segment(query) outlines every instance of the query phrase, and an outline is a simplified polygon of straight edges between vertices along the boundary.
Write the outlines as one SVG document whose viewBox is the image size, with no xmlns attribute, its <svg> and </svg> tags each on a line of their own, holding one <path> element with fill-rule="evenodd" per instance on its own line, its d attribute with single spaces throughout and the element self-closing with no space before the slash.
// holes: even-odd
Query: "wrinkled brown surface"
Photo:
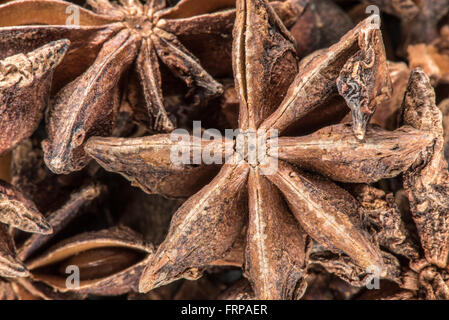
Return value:
<svg viewBox="0 0 449 320">
<path fill-rule="evenodd" d="M 330 248 L 337 248 L 348 254 L 359 265 L 363 268 L 382 268 L 382 262 L 379 249 L 372 244 L 367 236 L 356 223 L 361 221 L 356 221 L 358 205 L 352 196 L 336 185 L 328 181 L 307 175 L 282 161 L 279 161 L 279 168 L 275 174 L 268 177 L 283 193 L 292 212 L 309 235 L 319 242 Z"/>
<path fill-rule="evenodd" d="M 119 104 L 118 82 L 121 75 L 131 63 L 137 51 L 137 39 L 127 31 L 122 31 L 109 41 L 105 43 L 94 64 L 81 76 L 62 89 L 58 94 L 48 112 L 46 121 L 47 121 L 48 140 L 44 141 L 42 145 L 47 166 L 54 172 L 58 174 L 65 174 L 82 169 L 87 164 L 88 158 L 83 149 L 85 141 L 91 136 L 106 136 L 111 134 L 117 116 Z"/>
<path fill-rule="evenodd" d="M 401 118 L 403 123 L 427 132 L 434 136 L 434 142 L 420 154 L 418 158 L 404 175 L 404 186 L 410 202 L 411 211 L 420 236 L 421 244 L 424 250 L 426 259 L 431 263 L 442 268 L 446 267 L 449 251 L 449 223 L 448 219 L 449 211 L 448 193 L 449 183 L 449 173 L 447 163 L 444 158 L 443 131 L 441 112 L 435 104 L 435 96 L 428 77 L 419 68 L 412 71 L 403 104 Z"/>
<path fill-rule="evenodd" d="M 120 81 L 127 82 L 125 72 L 133 64 L 132 72 L 138 75 L 138 85 L 142 91 L 150 129 L 157 132 L 171 132 L 174 126 L 165 107 L 160 70 L 161 65 L 184 83 L 187 95 L 197 106 L 223 93 L 223 87 L 208 73 L 223 74 L 224 60 L 229 60 L 232 24 L 235 16 L 234 1 L 221 1 L 212 3 L 184 0 L 171 7 L 164 1 L 153 1 L 143 4 L 137 1 L 114 3 L 93 0 L 88 2 L 96 13 L 65 1 L 46 0 L 22 1 L 0 4 L 0 43 L 8 41 L 0 50 L 0 59 L 6 55 L 20 53 L 54 39 L 64 37 L 74 42 L 57 71 L 55 90 L 60 89 L 48 113 L 47 122 L 48 139 L 43 144 L 47 166 L 55 173 L 64 174 L 80 170 L 86 166 L 88 159 L 83 149 L 84 142 L 91 136 L 110 136 L 116 121 L 120 90 Z M 41 81 L 39 73 L 34 82 L 40 86 L 38 91 L 43 97 L 34 97 L 28 93 L 25 97 L 29 99 L 25 105 L 29 108 L 33 101 L 41 101 L 36 109 L 36 116 L 29 115 L 30 122 L 18 121 L 23 126 L 24 136 L 29 135 L 35 130 L 40 118 L 46 96 L 50 89 L 49 81 Z M 304 5 L 301 0 L 289 3 L 276 3 L 277 10 L 285 20 L 291 23 L 302 11 Z M 72 28 L 69 14 L 74 9 L 79 10 L 80 28 Z M 9 148 L 18 141 L 12 141 L 3 147 L 0 143 L 0 152 Z M 205 43 L 216 50 L 203 50 Z M 207 70 L 201 65 L 201 61 L 208 61 Z M 186 48 L 182 42 L 188 42 L 192 47 Z M 199 60 L 194 53 L 202 53 Z M 53 64 L 50 58 L 46 63 Z M 133 102 L 133 108 L 139 107 Z M 11 134 L 5 129 L 5 134 Z"/>
<path fill-rule="evenodd" d="M 18 189 L 6 182 L 0 181 L 0 222 L 22 230 L 28 232 L 47 234 L 52 233 L 52 228 L 38 210 L 32 200 L 31 200 Z"/>
<path fill-rule="evenodd" d="M 197 191 L 219 171 L 217 165 L 190 165 L 179 163 L 174 163 L 171 159 L 172 148 L 177 145 L 177 141 L 172 141 L 169 135 L 155 135 L 147 137 L 131 139 L 119 138 L 91 138 L 86 145 L 86 152 L 107 170 L 120 173 L 137 186 L 146 192 L 160 194 L 170 197 L 179 198 L 190 196 Z M 189 152 L 202 151 L 208 145 L 202 145 L 201 140 L 195 142 L 190 136 L 186 136 L 186 147 Z M 218 144 L 217 150 L 224 155 L 225 148 Z M 216 142 L 210 142 L 211 148 L 215 150 Z"/>
<path fill-rule="evenodd" d="M 269 140 L 268 162 L 248 163 L 249 152 L 236 150 L 219 174 L 206 186 L 188 199 L 174 215 L 168 235 L 148 264 L 141 278 L 139 290 L 144 292 L 182 278 L 196 279 L 208 264 L 224 264 L 228 254 L 238 248 L 237 240 L 245 221 L 244 214 L 247 209 L 242 203 L 236 210 L 236 203 L 243 200 L 239 190 L 244 190 L 248 171 L 248 202 L 249 216 L 246 234 L 245 275 L 250 282 L 256 298 L 300 298 L 304 293 L 306 283 L 302 274 L 307 260 L 306 239 L 300 237 L 302 228 L 313 238 L 323 244 L 329 254 L 337 257 L 329 262 L 322 261 L 328 268 L 344 279 L 362 285 L 359 274 L 367 276 L 377 270 L 382 278 L 399 281 L 399 262 L 393 255 L 381 251 L 375 239 L 368 233 L 363 208 L 357 200 L 342 188 L 317 174 L 307 174 L 289 163 L 302 164 L 301 158 L 314 157 L 312 169 L 344 181 L 376 181 L 397 176 L 406 169 L 432 141 L 432 135 L 407 126 L 392 132 L 371 126 L 364 142 L 357 140 L 350 125 L 343 124 L 326 127 L 310 136 L 279 138 L 279 154 L 274 150 L 276 143 Z M 296 59 L 286 59 L 277 52 L 291 52 L 291 36 L 276 17 L 266 1 L 241 0 L 237 2 L 237 14 L 234 32 L 233 60 L 237 95 L 240 103 L 239 129 L 267 130 L 272 128 L 284 131 L 338 94 L 336 82 L 341 68 L 351 57 L 357 51 L 359 36 L 368 43 L 359 45 L 369 51 L 370 46 L 381 46 L 379 37 L 362 37 L 366 31 L 362 22 L 331 48 L 313 54 L 302 61 L 295 79 L 287 89 L 288 81 L 277 81 L 275 87 L 270 81 L 259 83 L 268 67 L 274 76 L 278 76 L 277 70 L 296 70 Z M 389 77 L 380 71 L 367 77 L 368 85 L 377 93 L 366 96 L 370 102 L 383 94 L 376 91 L 381 89 L 383 81 L 389 81 Z M 142 147 L 154 137 L 138 140 L 123 140 L 123 145 L 137 143 L 134 148 Z M 308 140 L 315 141 L 316 154 L 307 149 Z M 158 161 L 168 162 L 168 151 L 163 151 Z M 219 152 L 225 148 L 225 142 L 216 141 Z M 94 157 L 99 158 L 109 151 L 105 148 Z M 127 157 L 113 159 L 113 167 Z M 282 101 L 273 92 L 286 94 Z M 281 105 L 270 115 L 274 107 L 273 102 Z M 286 151 L 291 141 L 299 141 L 290 145 L 290 152 Z M 188 172 L 188 168 L 180 168 L 180 172 Z M 99 160 L 104 167 L 112 166 Z M 292 216 L 302 227 L 291 221 Z M 94 150 L 94 142 L 87 147 Z M 386 63 L 384 55 L 378 58 Z M 101 140 L 92 139 L 97 145 Z M 120 166 L 121 173 L 126 168 Z"/>
<path fill-rule="evenodd" d="M 364 31 L 366 27 L 366 21 L 363 21 L 341 38 L 339 42 L 326 49 L 315 52 L 301 61 L 299 68 L 299 72 L 296 76 L 286 95 L 278 109 L 269 116 L 260 127 L 264 129 L 276 129 L 283 133 L 290 126 L 336 94 L 337 94 L 337 88 L 336 81 L 339 75 L 341 69 L 349 57 L 357 51 L 357 44 L 360 33 Z"/>
<path fill-rule="evenodd" d="M 340 76 L 337 80 L 337 86 L 339 94 L 343 96 L 348 105 L 352 111 L 353 127 L 354 133 L 358 139 L 364 139 L 366 127 L 376 109 L 377 105 L 391 97 L 391 84 L 382 37 L 380 30 L 373 28 L 367 28 L 362 30 L 358 36 L 358 45 L 361 49 L 350 57 L 340 72 Z"/>
<path fill-rule="evenodd" d="M 233 64 L 236 90 L 240 98 L 239 127 L 244 130 L 249 129 L 256 129 L 265 118 L 274 111 L 273 109 L 281 102 L 287 88 L 293 80 L 296 70 L 296 59 L 292 36 L 286 29 L 273 10 L 265 1 L 237 1 L 237 16 L 233 34 L 234 38 L 233 51 L 234 55 Z M 263 83 L 259 80 L 263 78 Z M 262 50 L 265 54 L 261 55 Z"/>
<path fill-rule="evenodd" d="M 395 253 L 406 257 L 411 260 L 419 258 L 419 252 L 417 246 L 413 243 L 402 219 L 401 214 L 397 205 L 394 201 L 392 194 L 385 194 L 385 192 L 368 185 L 356 185 L 352 187 L 352 192 L 356 198 L 364 208 L 364 214 L 366 218 L 374 227 L 378 229 L 376 236 L 380 244 Z"/>
<path fill-rule="evenodd" d="M 424 149 L 432 140 L 432 136 L 406 126 L 391 132 L 375 127 L 368 127 L 364 141 L 359 141 L 353 134 L 352 127 L 346 123 L 326 127 L 310 135 L 299 137 L 279 137 L 277 154 L 279 158 L 297 164 L 302 167 L 312 170 L 338 181 L 347 182 L 374 182 L 386 177 L 394 177 L 408 168 L 418 156 L 418 152 Z M 398 158 L 398 153 L 403 156 Z"/>
<path fill-rule="evenodd" d="M 0 127 L 0 154 L 11 149 L 18 144 L 21 140 L 30 136 L 36 129 L 43 116 L 43 112 L 49 100 L 53 73 L 55 68 L 62 60 L 69 46 L 70 42 L 66 40 L 59 40 L 61 41 L 52 42 L 29 53 L 10 56 L 0 61 L 0 112 L 1 116 Z"/>
<path fill-rule="evenodd" d="M 26 277 L 30 274 L 27 269 L 16 257 L 14 251 L 14 245 L 12 241 L 11 236 L 6 225 L 0 223 L 0 276 L 5 277 Z"/>
<path fill-rule="evenodd" d="M 318 0 L 181 0 L 129 1 L 87 0 L 86 9 L 80 7 L 81 27 L 67 26 L 65 10 L 74 3 L 84 5 L 83 1 L 28 0 L 0 1 L 0 60 L 16 54 L 25 54 L 53 40 L 68 39 L 72 44 L 54 71 L 46 137 L 43 123 L 32 136 L 13 149 L 11 171 L 9 161 L 3 166 L 6 179 L 12 178 L 12 187 L 6 186 L 18 198 L 21 192 L 43 213 L 54 234 L 27 234 L 0 223 L 0 297 L 7 299 L 97 299 L 94 295 L 111 295 L 115 298 L 146 299 L 448 299 L 446 196 L 447 167 L 443 162 L 443 132 L 427 79 L 415 69 L 406 93 L 400 126 L 396 120 L 411 70 L 396 60 L 400 42 L 416 41 L 435 51 L 419 54 L 419 64 L 431 71 L 438 60 L 438 73 L 430 74 L 439 103 L 445 96 L 445 26 L 438 37 L 428 36 L 448 21 L 440 19 L 446 10 L 445 1 L 372 1 L 382 10 L 382 32 L 367 27 L 368 18 L 351 30 L 350 16 L 357 22 L 367 17 L 365 2 Z M 195 131 L 178 145 L 168 134 L 144 135 L 172 131 L 176 126 L 190 130 L 193 119 L 202 121 L 203 128 L 224 128 L 262 129 L 261 135 L 270 135 L 271 127 L 281 132 L 280 140 L 269 139 L 267 155 L 251 163 L 251 145 L 237 149 L 239 139 L 251 136 L 251 131 L 237 138 L 200 142 Z M 190 159 L 211 151 L 227 164 L 175 163 L 171 157 L 174 146 L 183 149 Z M 68 289 L 66 268 L 72 264 L 80 267 L 81 287 Z M 380 271 L 380 290 L 370 290 L 364 286 L 372 271 Z M 400 39 L 390 32 L 400 26 L 392 14 L 401 19 L 404 30 Z M 27 226 L 23 209 L 11 220 Z M 133 228 L 138 234 L 122 227 L 122 223 Z M 440 105 L 445 120 L 445 100 Z M 235 70 L 231 79 L 231 55 Z M 142 238 L 159 247 L 142 242 Z"/>
</svg>

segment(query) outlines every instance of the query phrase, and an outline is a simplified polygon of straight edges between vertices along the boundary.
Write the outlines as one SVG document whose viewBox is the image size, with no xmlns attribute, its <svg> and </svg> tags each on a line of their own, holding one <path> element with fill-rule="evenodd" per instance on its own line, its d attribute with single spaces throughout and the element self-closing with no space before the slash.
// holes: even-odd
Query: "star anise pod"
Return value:
<svg viewBox="0 0 449 320">
<path fill-rule="evenodd" d="M 226 57 L 227 47 L 231 40 L 230 34 L 235 14 L 233 8 L 235 0 L 215 1 L 184 0 L 169 8 L 164 0 L 152 0 L 142 3 L 138 0 L 122 0 L 119 4 L 103 0 L 87 1 L 96 13 L 67 2 L 51 0 L 19 0 L 0 5 L 0 43 L 8 42 L 0 50 L 0 56 L 25 49 L 41 42 L 63 37 L 71 41 L 72 45 L 55 78 L 57 86 L 73 80 L 59 91 L 48 111 L 47 118 L 48 139 L 43 142 L 46 163 L 51 170 L 60 174 L 82 169 L 87 163 L 88 158 L 83 149 L 84 143 L 91 136 L 109 136 L 112 132 L 119 105 L 120 82 L 129 68 L 136 77 L 145 101 L 145 107 L 149 116 L 151 129 L 165 132 L 173 130 L 174 126 L 165 109 L 161 83 L 161 62 L 177 77 L 184 81 L 198 100 L 207 100 L 222 93 L 222 87 L 202 66 L 199 60 L 181 43 L 198 44 L 215 50 L 196 50 L 202 53 L 201 61 L 210 61 L 208 68 L 217 73 L 224 65 L 218 59 Z M 295 16 L 303 9 L 299 1 L 276 4 L 287 20 Z M 68 22 L 69 16 L 63 13 L 75 10 L 80 24 L 75 28 Z"/>
<path fill-rule="evenodd" d="M 403 174 L 404 188 L 409 201 L 411 214 L 416 227 L 423 252 L 423 256 L 411 261 L 409 271 L 405 272 L 403 278 L 404 288 L 413 291 L 413 298 L 440 299 L 449 299 L 448 257 L 449 253 L 449 229 L 448 218 L 449 206 L 448 202 L 449 182 L 448 164 L 444 157 L 444 143 L 442 115 L 435 102 L 435 94 L 428 76 L 418 67 L 412 71 L 403 104 L 401 116 L 401 121 L 416 128 L 429 132 L 434 138 L 433 142 L 429 147 L 422 151 L 417 159 L 407 171 Z"/>
<path fill-rule="evenodd" d="M 144 261 L 153 251 L 152 245 L 143 241 L 141 235 L 113 222 L 108 211 L 109 193 L 103 185 L 90 182 L 99 178 L 95 176 L 96 171 L 93 165 L 86 170 L 62 176 L 57 176 L 47 169 L 44 163 L 42 151 L 39 147 L 39 131 L 31 139 L 27 139 L 14 149 L 12 157 L 12 181 L 14 190 L 22 190 L 28 194 L 28 200 L 34 200 L 41 211 L 46 213 L 45 217 L 49 227 L 54 231 L 50 234 L 36 234 L 29 236 L 15 229 L 8 233 L 6 228 L 1 228 L 0 281 L 1 285 L 0 297 L 11 299 L 77 299 L 86 298 L 87 294 L 102 295 L 118 295 L 137 290 L 138 282 L 142 270 L 146 263 Z M 15 263 L 15 272 L 8 273 L 3 262 L 8 259 Z M 79 283 L 67 282 L 73 271 L 77 272 Z M 79 188 L 86 183 L 91 184 Z"/>
<path fill-rule="evenodd" d="M 118 295 L 137 290 L 139 277 L 146 264 L 146 256 L 153 254 L 153 247 L 143 242 L 138 234 L 125 227 L 116 227 L 104 230 L 84 233 L 59 242 L 45 252 L 25 263 L 32 274 L 32 280 L 44 283 L 60 293 L 70 292 L 81 294 L 112 295 Z M 79 270 L 79 285 L 75 287 L 67 286 L 67 269 L 71 266 L 76 266 Z"/>
<path fill-rule="evenodd" d="M 390 132 L 375 126 L 367 126 L 363 142 L 354 136 L 352 126 L 344 123 L 325 127 L 309 135 L 280 137 L 277 142 L 269 137 L 263 160 L 252 161 L 251 146 L 236 147 L 238 141 L 258 132 L 264 138 L 277 129 L 281 134 L 298 123 L 305 122 L 308 115 L 335 97 L 356 78 L 360 80 L 354 96 L 363 113 L 369 113 L 375 100 L 385 94 L 380 90 L 385 81 L 381 76 L 384 60 L 380 32 L 365 20 L 346 34 L 338 43 L 302 60 L 298 67 L 294 42 L 290 34 L 268 3 L 262 0 L 238 0 L 234 33 L 233 58 L 235 83 L 240 103 L 239 122 L 239 134 L 235 140 L 225 138 L 206 141 L 187 136 L 178 146 L 196 152 L 219 155 L 227 160 L 213 180 L 188 199 L 173 216 L 168 235 L 148 264 L 140 281 L 140 290 L 145 292 L 180 278 L 199 278 L 203 269 L 230 251 L 247 223 L 244 269 L 258 299 L 289 299 L 301 297 L 306 287 L 304 279 L 310 245 L 307 234 L 330 250 L 346 254 L 352 263 L 364 270 L 373 267 L 387 274 L 382 253 L 363 227 L 359 202 L 349 193 L 332 181 L 368 183 L 395 176 L 406 170 L 432 141 L 432 135 L 407 126 Z M 133 139 L 113 138 L 91 138 L 86 145 L 86 151 L 106 169 L 120 173 L 147 191 L 167 195 L 192 194 L 199 185 L 192 189 L 192 181 L 209 174 L 210 164 L 193 165 L 174 163 L 170 158 L 170 150 L 176 143 L 166 134 Z M 352 76 L 339 76 L 342 71 L 355 70 Z"/>
<path fill-rule="evenodd" d="M 449 226 L 448 222 L 449 206 L 447 195 L 449 191 L 449 175 L 448 166 L 444 156 L 444 143 L 442 119 L 442 115 L 435 103 L 435 94 L 428 78 L 422 70 L 418 68 L 412 71 L 407 91 L 404 100 L 401 118 L 404 123 L 420 130 L 426 131 L 434 137 L 432 144 L 420 153 L 419 157 L 404 174 L 404 188 L 409 199 L 412 216 L 417 227 L 426 260 L 439 267 L 443 268 L 447 266 L 449 251 Z"/>
<path fill-rule="evenodd" d="M 0 276 L 5 277 L 2 281 L 1 277 L 0 282 L 9 284 L 4 284 L 4 290 L 11 288 L 17 295 L 21 295 L 18 290 L 29 285 L 33 287 L 30 281 L 31 274 L 26 264 L 17 261 L 24 261 L 40 247 L 44 245 L 56 235 L 59 231 L 80 214 L 80 209 L 85 205 L 89 203 L 99 195 L 99 188 L 95 186 L 93 187 L 88 187 L 76 194 L 61 208 L 52 213 L 47 216 L 49 228 L 53 231 L 49 234 L 35 234 L 29 237 L 25 242 L 16 248 L 14 233 L 1 226 L 2 250 L 0 257 L 3 261 L 13 256 L 17 265 L 22 267 L 9 268 L 2 263 L 0 267 Z M 31 289 L 25 290 L 29 295 Z M 31 292 L 33 293 L 34 289 Z"/>
<path fill-rule="evenodd" d="M 52 78 L 54 70 L 61 62 L 69 46 L 69 40 L 59 40 L 50 43 L 35 50 L 27 53 L 22 53 L 10 56 L 0 61 L 0 112 L 1 116 L 0 127 L 0 154 L 1 154 L 13 148 L 22 140 L 31 136 L 38 126 L 43 116 L 43 112 L 49 101 Z"/>
</svg>

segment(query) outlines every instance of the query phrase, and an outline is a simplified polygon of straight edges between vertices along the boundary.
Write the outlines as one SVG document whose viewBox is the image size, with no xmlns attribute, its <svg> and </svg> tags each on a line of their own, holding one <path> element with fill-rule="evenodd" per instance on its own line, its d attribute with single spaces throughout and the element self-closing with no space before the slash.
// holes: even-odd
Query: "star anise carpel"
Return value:
<svg viewBox="0 0 449 320">
<path fill-rule="evenodd" d="M 21 53 L 7 57 L 0 61 L 0 112 L 2 116 L 0 124 L 0 154 L 10 150 L 14 147 L 22 140 L 31 136 L 38 126 L 43 116 L 43 112 L 49 101 L 52 80 L 54 69 L 61 63 L 70 43 L 68 40 L 59 40 L 50 43 L 30 52 Z"/>
<path fill-rule="evenodd" d="M 258 299 L 292 299 L 301 297 L 306 287 L 305 277 L 310 249 L 309 236 L 333 252 L 344 253 L 358 268 L 379 270 L 383 277 L 389 275 L 387 256 L 383 254 L 362 223 L 362 206 L 352 195 L 335 182 L 371 183 L 398 175 L 409 167 L 432 141 L 433 136 L 417 128 L 405 126 L 393 131 L 387 131 L 375 126 L 366 125 L 377 99 L 383 99 L 385 84 L 390 82 L 382 70 L 385 59 L 379 30 L 374 30 L 368 20 L 362 22 L 344 36 L 338 43 L 305 59 L 298 64 L 294 40 L 268 2 L 261 0 L 239 0 L 234 28 L 233 61 L 235 85 L 240 104 L 237 137 L 198 142 L 194 136 L 181 140 L 181 147 L 217 155 L 226 160 L 216 176 L 196 193 L 186 181 L 211 168 L 205 162 L 198 165 L 173 163 L 168 157 L 174 144 L 169 135 L 157 135 L 134 139 L 118 138 L 90 138 L 84 149 L 108 171 L 118 172 L 139 185 L 147 192 L 155 192 L 171 196 L 175 191 L 193 194 L 174 214 L 167 237 L 149 261 L 140 281 L 140 291 L 147 291 L 181 278 L 197 279 L 208 265 L 227 254 L 247 224 L 244 269 Z M 361 75 L 360 86 L 355 90 L 356 110 L 369 116 L 355 120 L 355 125 L 344 123 L 328 126 L 306 136 L 282 136 L 283 132 L 306 119 L 309 114 L 338 95 L 340 87 L 349 86 L 352 80 L 342 75 L 345 70 L 355 70 L 352 74 Z M 239 149 L 239 142 L 253 135 L 266 139 L 266 152 L 254 162 L 251 144 L 245 144 Z M 160 188 L 162 182 L 161 177 L 178 181 L 173 190 Z M 277 130 L 281 135 L 276 144 L 272 134 Z M 363 72 L 356 66 L 371 69 Z M 339 92 L 346 98 L 346 89 Z M 184 177 L 175 178 L 184 172 Z"/>
<path fill-rule="evenodd" d="M 396 201 L 382 191 L 367 185 L 354 186 L 352 191 L 362 204 L 369 219 L 375 228 L 376 237 L 381 245 L 386 248 L 396 256 L 406 258 L 407 263 L 401 267 L 401 271 L 396 280 L 398 286 L 390 292 L 381 289 L 368 298 L 375 299 L 421 299 L 432 300 L 449 298 L 448 255 L 447 200 L 448 180 L 448 166 L 444 156 L 444 143 L 442 114 L 435 102 L 435 93 L 432 87 L 430 78 L 420 68 L 412 69 L 400 112 L 399 119 L 401 123 L 425 132 L 432 137 L 431 142 L 419 154 L 407 170 L 402 173 L 403 189 L 396 192 Z M 408 223 L 407 216 L 412 219 Z M 410 223 L 414 224 L 413 228 Z"/>
</svg>

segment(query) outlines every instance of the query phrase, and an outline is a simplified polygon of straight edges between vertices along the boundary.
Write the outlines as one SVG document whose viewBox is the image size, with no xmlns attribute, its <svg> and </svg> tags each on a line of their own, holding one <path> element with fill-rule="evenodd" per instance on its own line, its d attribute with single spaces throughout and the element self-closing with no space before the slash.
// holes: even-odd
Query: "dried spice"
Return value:
<svg viewBox="0 0 449 320">
<path fill-rule="evenodd" d="M 146 263 L 145 258 L 153 251 L 152 246 L 146 244 L 139 239 L 139 235 L 128 229 L 116 227 L 116 228 L 83 234 L 64 240 L 44 253 L 27 263 L 27 267 L 31 271 L 33 280 L 42 282 L 61 292 L 74 291 L 78 293 L 86 293 L 102 295 L 119 295 L 133 290 L 137 292 L 137 285 L 140 274 Z M 78 266 L 80 277 L 79 287 L 71 288 L 66 285 L 67 269 L 71 266 Z"/>
<path fill-rule="evenodd" d="M 308 136 L 279 138 L 279 156 L 272 155 L 273 148 L 268 141 L 267 163 L 250 164 L 248 153 L 232 149 L 228 155 L 226 145 L 236 143 L 225 139 L 199 145 L 189 141 L 191 147 L 205 149 L 216 144 L 215 152 L 230 159 L 211 182 L 187 200 L 174 215 L 167 237 L 150 260 L 141 280 L 140 291 L 147 291 L 181 278 L 194 279 L 213 261 L 224 256 L 232 247 L 244 225 L 248 224 L 244 269 L 257 298 L 286 299 L 299 298 L 303 295 L 306 285 L 304 278 L 308 257 L 308 241 L 305 232 L 330 249 L 346 253 L 356 266 L 363 269 L 375 267 L 383 270 L 382 275 L 388 277 L 397 272 L 397 262 L 391 255 L 383 254 L 364 229 L 360 217 L 361 206 L 349 193 L 329 180 L 302 171 L 306 168 L 338 181 L 351 182 L 374 182 L 384 178 L 393 177 L 404 171 L 432 141 L 432 135 L 410 127 L 405 127 L 389 132 L 376 127 L 368 127 L 363 143 L 353 135 L 353 126 L 343 124 L 326 127 Z M 234 37 L 233 58 L 236 88 L 240 100 L 239 127 L 243 131 L 276 129 L 282 132 L 299 119 L 306 118 L 308 113 L 338 94 L 337 83 L 344 84 L 345 77 L 339 78 L 340 71 L 361 63 L 352 57 L 359 52 L 370 51 L 370 65 L 375 71 L 360 86 L 368 85 L 366 100 L 370 101 L 385 94 L 376 91 L 388 74 L 383 73 L 385 60 L 382 53 L 380 37 L 364 36 L 379 33 L 373 30 L 367 21 L 362 22 L 330 48 L 306 59 L 296 69 L 297 61 L 293 39 L 266 1 L 238 1 Z M 176 177 L 168 158 L 171 144 L 168 134 L 135 139 L 91 138 L 86 145 L 86 151 L 108 170 L 117 171 L 132 181 L 139 179 L 139 185 L 146 191 L 161 193 L 161 188 L 152 188 L 163 163 L 164 173 Z M 135 156 L 146 160 L 143 175 L 134 169 Z M 278 168 L 273 175 L 262 175 L 275 160 Z M 151 159 L 147 156 L 157 143 L 159 157 Z M 259 79 L 269 70 L 270 77 L 261 84 Z M 283 232 L 271 228 L 282 225 Z M 248 223 L 245 215 L 247 209 L 249 213 Z M 170 196 L 173 191 L 162 193 Z M 389 265 L 396 265 L 391 271 Z"/>
<path fill-rule="evenodd" d="M 449 231 L 447 220 L 447 189 L 449 185 L 449 173 L 444 154 L 442 116 L 440 111 L 435 104 L 435 96 L 429 80 L 421 69 L 414 69 L 411 74 L 409 83 L 405 97 L 401 117 L 404 123 L 421 130 L 426 130 L 434 136 L 434 142 L 421 153 L 419 157 L 404 174 L 404 188 L 410 202 L 411 212 L 419 233 L 426 259 L 437 266 L 444 268 L 447 263 L 449 251 L 448 243 Z"/>
<path fill-rule="evenodd" d="M 234 0 L 212 2 L 184 0 L 173 7 L 166 7 L 166 1 L 156 0 L 143 4 L 139 0 L 123 1 L 119 4 L 95 0 L 87 2 L 96 13 L 63 1 L 41 0 L 37 1 L 13 1 L 0 6 L 0 42 L 9 42 L 3 49 L 6 53 L 23 50 L 28 46 L 46 39 L 65 37 L 71 41 L 72 45 L 58 75 L 63 72 L 66 78 L 73 80 L 59 91 L 47 113 L 47 125 L 48 139 L 43 142 L 46 163 L 53 172 L 60 174 L 82 169 L 87 163 L 88 158 L 83 149 L 84 142 L 91 136 L 107 136 L 111 135 L 117 116 L 119 105 L 120 80 L 129 67 L 136 76 L 150 121 L 150 128 L 156 131 L 170 132 L 174 127 L 164 106 L 161 79 L 160 62 L 185 83 L 197 100 L 204 101 L 222 93 L 222 86 L 201 66 L 200 61 L 180 42 L 200 39 L 203 46 L 206 40 L 218 46 L 215 51 L 201 51 L 209 55 L 201 58 L 212 63 L 208 69 L 220 68 L 220 63 L 215 63 L 225 54 L 235 12 L 227 9 L 234 5 Z M 79 29 L 67 24 L 67 17 L 60 13 L 75 9 L 79 15 Z M 280 10 L 285 12 L 286 20 L 301 9 L 300 5 L 279 4 Z M 0 51 L 0 58 L 5 54 Z"/>
<path fill-rule="evenodd" d="M 27 232 L 48 233 L 52 233 L 51 227 L 45 220 L 32 201 L 29 199 L 16 188 L 8 183 L 0 181 L 0 210 L 1 214 L 0 218 L 0 222 L 4 223 Z"/>
<path fill-rule="evenodd" d="M 26 54 L 19 54 L 11 56 L 0 61 L 0 112 L 2 116 L 2 120 L 0 123 L 0 154 L 11 149 L 23 139 L 29 137 L 37 128 L 42 118 L 44 109 L 49 101 L 53 71 L 61 63 L 69 45 L 69 40 L 59 40 L 46 45 Z"/>
<path fill-rule="evenodd" d="M 0 112 L 0 190 L 0 299 L 124 299 L 135 300 L 184 299 L 317 299 L 358 300 L 449 299 L 447 196 L 449 160 L 447 46 L 449 7 L 448 0 L 359 0 L 147 0 L 75 0 L 0 0 Z M 239 129 L 227 135 L 227 129 Z"/>
</svg>

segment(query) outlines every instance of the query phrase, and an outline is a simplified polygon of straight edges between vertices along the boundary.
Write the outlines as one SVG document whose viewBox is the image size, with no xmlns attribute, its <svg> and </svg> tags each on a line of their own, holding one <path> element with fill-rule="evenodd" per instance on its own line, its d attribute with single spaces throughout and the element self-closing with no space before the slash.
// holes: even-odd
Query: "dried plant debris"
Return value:
<svg viewBox="0 0 449 320">
<path fill-rule="evenodd" d="M 435 97 L 429 79 L 421 69 L 414 69 L 411 74 L 403 105 L 401 116 L 403 123 L 418 129 L 426 131 L 433 135 L 434 139 L 432 144 L 420 153 L 419 157 L 404 174 L 404 188 L 410 202 L 412 216 L 417 226 L 426 259 L 437 266 L 444 268 L 447 264 L 449 249 L 448 204 L 449 173 L 447 163 L 444 157 L 444 142 L 442 120 L 442 115 L 435 103 Z"/>
<path fill-rule="evenodd" d="M 51 226 L 47 223 L 42 215 L 38 210 L 33 202 L 29 199 L 19 190 L 13 186 L 5 182 L 0 181 L 0 222 L 4 223 L 16 228 L 29 232 L 42 233 L 47 234 L 52 232 Z"/>
<path fill-rule="evenodd" d="M 449 37 L 449 0 L 87 0 L 0 0 L 0 299 L 16 300 L 93 299 L 161 300 L 229 299 L 382 300 L 449 299 Z"/>
</svg>

